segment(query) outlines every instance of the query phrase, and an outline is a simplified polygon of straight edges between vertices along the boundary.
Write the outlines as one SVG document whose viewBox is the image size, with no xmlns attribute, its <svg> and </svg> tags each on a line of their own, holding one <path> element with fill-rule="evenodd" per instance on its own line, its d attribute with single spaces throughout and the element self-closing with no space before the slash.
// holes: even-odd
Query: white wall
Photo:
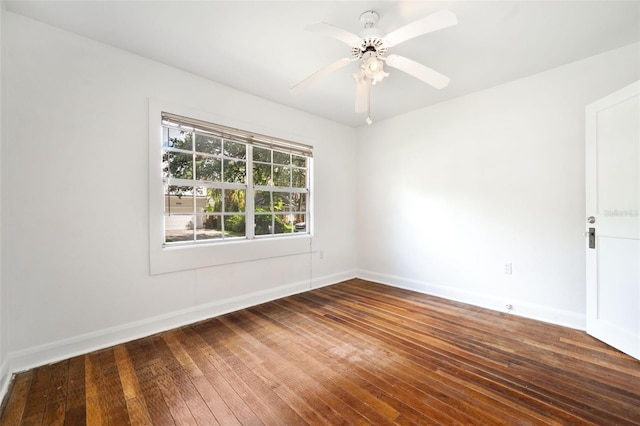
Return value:
<svg viewBox="0 0 640 426">
<path fill-rule="evenodd" d="M 585 264 L 584 109 L 585 105 L 639 78 L 639 46 L 635 44 L 542 73 L 361 128 L 358 133 L 358 276 L 500 310 L 509 302 L 514 306 L 514 313 L 579 328 L 585 328 Z M 512 262 L 513 275 L 504 275 L 504 265 Z"/>
<path fill-rule="evenodd" d="M 11 13 L 6 13 L 6 126 L 5 153 L 8 159 L 5 176 L 6 274 L 10 304 L 8 315 L 11 370 L 21 369 L 182 324 L 310 288 L 355 277 L 355 130 L 267 101 Z M 148 186 L 148 104 L 150 98 L 209 113 L 273 136 L 291 138 L 301 137 L 314 145 L 315 177 L 315 233 L 312 253 L 152 276 L 149 275 Z M 324 259 L 319 258 L 317 251 L 324 251 Z"/>
</svg>

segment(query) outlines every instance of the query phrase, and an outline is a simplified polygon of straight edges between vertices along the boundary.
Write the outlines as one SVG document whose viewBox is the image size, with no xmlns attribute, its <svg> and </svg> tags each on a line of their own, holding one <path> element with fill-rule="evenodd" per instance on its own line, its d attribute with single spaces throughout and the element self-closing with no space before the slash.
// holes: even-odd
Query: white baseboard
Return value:
<svg viewBox="0 0 640 426">
<path fill-rule="evenodd" d="M 37 346 L 10 353 L 9 358 L 8 372 L 15 373 L 87 353 L 193 323 L 295 294 L 304 292 L 314 288 L 330 285 L 355 277 L 355 270 L 315 278 L 312 282 L 306 281 L 293 283 L 215 302 L 138 321 Z"/>
<path fill-rule="evenodd" d="M 489 296 L 432 283 L 379 273 L 366 270 L 357 270 L 358 278 L 444 298 L 501 312 L 506 312 L 504 300 Z M 584 331 L 586 327 L 586 316 L 569 311 L 560 310 L 513 299 L 512 303 L 515 308 L 509 312 L 515 315 Z"/>
<path fill-rule="evenodd" d="M 312 281 L 312 287 L 313 289 L 335 284 L 341 282 L 355 278 L 356 278 L 358 272 L 354 269 L 352 270 L 346 271 L 334 274 L 327 275 L 315 278 Z"/>
</svg>

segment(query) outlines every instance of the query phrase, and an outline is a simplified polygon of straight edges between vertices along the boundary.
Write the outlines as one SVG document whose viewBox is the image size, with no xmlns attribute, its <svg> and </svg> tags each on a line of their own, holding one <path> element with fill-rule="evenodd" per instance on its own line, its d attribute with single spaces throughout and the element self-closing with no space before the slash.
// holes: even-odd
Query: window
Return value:
<svg viewBox="0 0 640 426">
<path fill-rule="evenodd" d="M 162 174 L 164 193 L 164 245 L 181 245 L 234 240 L 266 238 L 309 233 L 309 189 L 311 148 L 307 146 L 162 112 Z"/>
</svg>

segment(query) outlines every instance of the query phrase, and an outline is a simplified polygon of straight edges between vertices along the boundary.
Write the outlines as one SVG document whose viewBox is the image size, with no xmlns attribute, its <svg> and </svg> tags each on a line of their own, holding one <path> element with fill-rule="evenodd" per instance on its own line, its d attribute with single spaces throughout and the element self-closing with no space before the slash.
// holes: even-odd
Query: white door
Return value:
<svg viewBox="0 0 640 426">
<path fill-rule="evenodd" d="M 587 278 L 587 333 L 640 360 L 640 96 L 640 82 L 636 82 L 586 107 L 586 192 L 587 242 L 586 246 Z"/>
</svg>

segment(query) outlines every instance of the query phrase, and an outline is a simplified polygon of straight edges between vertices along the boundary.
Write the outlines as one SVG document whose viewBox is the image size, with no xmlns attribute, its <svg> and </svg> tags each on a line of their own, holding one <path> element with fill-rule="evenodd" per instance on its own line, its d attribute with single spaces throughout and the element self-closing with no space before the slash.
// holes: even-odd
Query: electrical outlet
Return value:
<svg viewBox="0 0 640 426">
<path fill-rule="evenodd" d="M 512 273 L 512 263 L 509 262 L 504 264 L 504 274 L 511 275 Z"/>
<path fill-rule="evenodd" d="M 318 255 L 319 253 L 319 259 L 324 259 L 324 252 L 323 250 L 319 250 Z"/>
</svg>

